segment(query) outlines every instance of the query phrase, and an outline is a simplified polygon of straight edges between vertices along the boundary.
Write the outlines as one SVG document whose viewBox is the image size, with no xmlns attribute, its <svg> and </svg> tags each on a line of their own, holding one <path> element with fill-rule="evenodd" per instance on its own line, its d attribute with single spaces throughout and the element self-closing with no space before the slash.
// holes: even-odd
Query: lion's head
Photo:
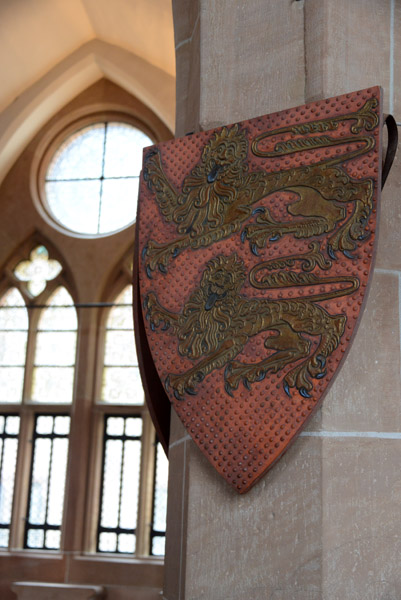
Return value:
<svg viewBox="0 0 401 600">
<path fill-rule="evenodd" d="M 245 280 L 246 276 L 243 262 L 234 254 L 228 257 L 219 256 L 209 261 L 203 273 L 200 285 L 191 295 L 185 305 L 180 319 L 179 346 L 179 352 L 192 360 L 208 354 L 218 349 L 223 341 L 229 337 L 231 331 L 236 329 L 235 321 L 238 311 L 238 305 L 240 301 L 239 291 Z"/>
<path fill-rule="evenodd" d="M 178 224 L 179 233 L 195 236 L 203 232 L 205 226 L 217 227 L 224 222 L 226 209 L 236 198 L 238 191 L 242 186 L 242 179 L 247 170 L 246 160 L 248 149 L 248 143 L 244 132 L 236 125 L 228 129 L 224 126 L 221 131 L 214 134 L 204 148 L 201 161 L 184 181 L 182 199 L 174 214 L 174 219 Z"/>
</svg>

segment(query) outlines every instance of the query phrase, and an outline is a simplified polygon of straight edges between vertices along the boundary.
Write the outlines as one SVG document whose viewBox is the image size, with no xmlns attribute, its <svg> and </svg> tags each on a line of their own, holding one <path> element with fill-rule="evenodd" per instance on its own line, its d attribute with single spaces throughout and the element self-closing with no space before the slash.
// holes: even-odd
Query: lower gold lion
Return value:
<svg viewBox="0 0 401 600">
<path fill-rule="evenodd" d="M 309 297 L 290 299 L 250 299 L 240 295 L 240 290 L 245 281 L 246 275 L 243 263 L 235 253 L 228 257 L 221 255 L 209 261 L 203 273 L 199 287 L 191 294 L 180 313 L 169 311 L 160 304 L 155 294 L 150 291 L 145 300 L 146 316 L 153 331 L 163 322 L 163 329 L 178 337 L 178 351 L 180 355 L 196 362 L 193 367 L 181 374 L 169 374 L 164 382 L 178 400 L 183 400 L 185 394 L 194 395 L 198 384 L 213 371 L 225 367 L 224 376 L 226 392 L 231 395 L 241 381 L 248 389 L 251 383 L 263 380 L 268 372 L 276 373 L 291 363 L 298 363 L 289 370 L 283 379 L 284 390 L 290 395 L 290 388 L 296 388 L 302 396 L 309 397 L 313 387 L 311 379 L 324 377 L 326 373 L 326 360 L 338 346 L 345 327 L 346 319 L 345 315 L 332 315 Z M 246 363 L 234 360 L 251 338 L 262 332 L 269 332 L 264 342 L 266 357 L 258 363 Z M 305 335 L 316 337 L 316 344 L 312 343 Z M 327 292 L 325 299 L 333 297 L 333 293 Z M 356 279 L 353 290 L 359 286 Z"/>
</svg>

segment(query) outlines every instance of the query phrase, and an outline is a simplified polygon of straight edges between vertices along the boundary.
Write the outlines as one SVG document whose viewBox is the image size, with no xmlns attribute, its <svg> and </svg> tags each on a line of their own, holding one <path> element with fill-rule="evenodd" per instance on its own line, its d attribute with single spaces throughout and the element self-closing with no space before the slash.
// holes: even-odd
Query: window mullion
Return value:
<svg viewBox="0 0 401 600">
<path fill-rule="evenodd" d="M 86 483 L 88 476 L 88 464 L 91 428 L 91 415 L 92 403 L 94 358 L 96 346 L 97 308 L 89 311 L 80 310 L 78 322 L 77 357 L 75 371 L 74 399 L 71 409 L 71 419 L 70 440 L 67 467 L 67 475 L 65 491 L 65 500 L 63 524 L 61 540 L 61 549 L 84 551 L 83 540 L 83 533 L 85 518 Z"/>
<path fill-rule="evenodd" d="M 42 310 L 31 309 L 28 309 L 29 315 L 29 325 L 27 345 L 24 381 L 22 402 L 24 404 L 30 401 L 32 393 L 33 373 L 37 332 L 37 327 Z"/>
<path fill-rule="evenodd" d="M 32 457 L 32 441 L 34 422 L 34 414 L 30 407 L 22 407 L 20 411 L 20 427 L 16 469 L 14 491 L 12 514 L 10 533 L 10 549 L 20 549 L 23 547 L 25 528 L 25 523 L 28 500 L 30 476 L 30 472 Z"/>
<path fill-rule="evenodd" d="M 31 394 L 33 368 L 35 351 L 36 335 L 36 330 L 41 311 L 28 309 L 29 318 L 29 322 L 24 379 L 22 399 L 22 404 L 17 409 L 20 415 L 20 426 L 15 477 L 14 490 L 9 547 L 18 549 L 23 547 L 25 528 L 25 522 L 29 490 L 30 473 L 30 469 L 32 457 L 32 441 L 34 422 L 34 413 L 26 403 L 30 398 Z"/>
<path fill-rule="evenodd" d="M 153 491 L 154 468 L 155 462 L 155 433 L 149 413 L 146 410 L 143 415 L 142 453 L 141 462 L 140 491 L 139 493 L 136 550 L 136 556 L 148 556 L 150 549 L 150 533 L 152 517 Z"/>
</svg>

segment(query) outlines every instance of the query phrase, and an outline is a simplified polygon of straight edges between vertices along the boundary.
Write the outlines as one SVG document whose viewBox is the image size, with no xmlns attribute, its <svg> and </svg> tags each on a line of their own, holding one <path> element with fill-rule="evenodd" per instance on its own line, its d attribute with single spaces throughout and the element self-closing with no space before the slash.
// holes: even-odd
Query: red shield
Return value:
<svg viewBox="0 0 401 600">
<path fill-rule="evenodd" d="M 372 88 L 206 132 L 197 133 L 145 149 L 138 215 L 137 265 L 142 313 L 137 315 L 137 326 L 141 331 L 141 347 L 148 340 L 152 359 L 167 395 L 191 437 L 221 475 L 240 493 L 244 493 L 269 469 L 295 439 L 318 406 L 347 351 L 366 297 L 374 250 L 381 167 L 381 88 Z M 163 409 L 163 394 L 148 371 L 147 383 L 153 416 Z M 145 379 L 150 360 L 150 353 L 141 366 Z"/>
</svg>

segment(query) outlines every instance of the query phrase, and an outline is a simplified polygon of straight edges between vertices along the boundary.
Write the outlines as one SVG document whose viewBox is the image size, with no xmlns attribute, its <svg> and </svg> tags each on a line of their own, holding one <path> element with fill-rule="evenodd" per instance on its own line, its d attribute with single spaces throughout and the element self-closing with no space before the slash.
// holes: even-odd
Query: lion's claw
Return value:
<svg viewBox="0 0 401 600">
<path fill-rule="evenodd" d="M 250 244 L 251 251 L 255 256 L 259 256 L 258 250 L 256 244 Z"/>
<path fill-rule="evenodd" d="M 311 397 L 309 393 L 308 392 L 305 387 L 301 387 L 299 390 L 300 395 L 304 397 L 305 398 L 309 398 Z"/>
<path fill-rule="evenodd" d="M 180 395 L 176 389 L 175 389 L 173 393 L 175 398 L 180 401 L 184 401 L 184 398 L 181 396 Z"/>
<path fill-rule="evenodd" d="M 246 389 L 250 391 L 251 391 L 251 385 L 249 381 L 245 376 L 243 379 L 243 384 Z"/>
<path fill-rule="evenodd" d="M 225 389 L 226 393 L 232 397 L 233 397 L 233 392 L 232 394 L 233 389 L 226 380 L 225 385 Z"/>
<path fill-rule="evenodd" d="M 330 258 L 334 260 L 337 260 L 337 257 L 332 246 L 329 243 L 327 246 L 327 252 Z"/>
<path fill-rule="evenodd" d="M 197 393 L 194 388 L 188 387 L 186 387 L 184 391 L 190 395 L 197 395 Z"/>
</svg>

